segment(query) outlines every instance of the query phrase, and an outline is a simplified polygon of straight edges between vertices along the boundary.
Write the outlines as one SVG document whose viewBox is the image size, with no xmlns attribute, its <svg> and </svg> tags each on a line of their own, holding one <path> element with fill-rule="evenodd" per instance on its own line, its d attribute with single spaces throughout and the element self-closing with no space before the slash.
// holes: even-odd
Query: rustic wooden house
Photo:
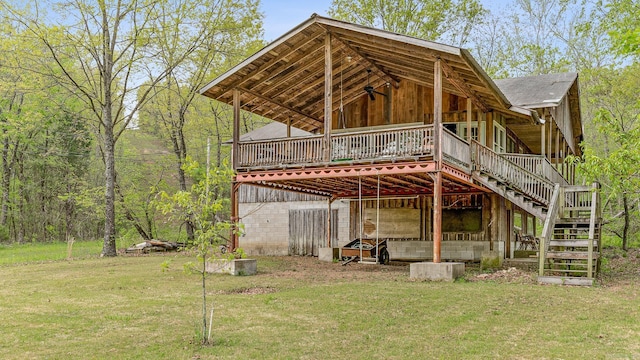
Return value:
<svg viewBox="0 0 640 360">
<path fill-rule="evenodd" d="M 593 279 L 598 257 L 599 225 L 597 194 L 591 186 L 575 186 L 575 167 L 563 160 L 569 155 L 579 155 L 582 136 L 578 74 L 557 74 L 493 81 L 466 50 L 315 15 L 207 85 L 201 92 L 206 96 L 232 105 L 234 110 L 232 216 L 246 225 L 246 236 L 233 239 L 233 245 L 251 249 L 254 233 L 271 234 L 275 239 L 261 238 L 254 251 L 278 253 L 275 249 L 290 253 L 297 246 L 286 238 L 293 227 L 312 232 L 310 238 L 324 238 L 322 246 L 339 246 L 355 238 L 386 239 L 391 258 L 432 260 L 435 264 L 445 260 L 477 260 L 483 251 L 498 251 L 503 258 L 512 256 L 516 247 L 539 248 L 540 275 L 562 275 L 556 278 L 542 276 L 540 280 L 567 281 L 578 274 Z M 248 111 L 281 123 L 277 134 L 240 137 L 240 111 Z M 248 219 L 262 209 L 239 211 L 240 202 L 255 207 L 274 202 L 273 196 L 286 203 L 300 201 L 300 208 L 268 208 L 271 219 L 286 218 L 290 221 L 271 228 Z M 525 234 L 535 235 L 536 217 L 544 222 L 539 245 Z M 285 235 L 275 236 L 278 227 Z M 287 190 L 276 192 L 257 188 Z"/>
</svg>

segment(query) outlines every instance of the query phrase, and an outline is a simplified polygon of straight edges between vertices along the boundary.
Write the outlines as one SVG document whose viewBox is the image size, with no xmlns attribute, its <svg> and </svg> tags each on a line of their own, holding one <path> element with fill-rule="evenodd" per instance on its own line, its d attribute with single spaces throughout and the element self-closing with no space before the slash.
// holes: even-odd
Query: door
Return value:
<svg viewBox="0 0 640 360">
<path fill-rule="evenodd" d="M 325 247 L 327 240 L 327 209 L 304 209 L 302 210 L 289 210 L 289 255 L 318 256 L 318 249 L 320 246 Z M 337 247 L 338 210 L 332 210 L 331 227 L 331 243 L 333 247 Z"/>
</svg>

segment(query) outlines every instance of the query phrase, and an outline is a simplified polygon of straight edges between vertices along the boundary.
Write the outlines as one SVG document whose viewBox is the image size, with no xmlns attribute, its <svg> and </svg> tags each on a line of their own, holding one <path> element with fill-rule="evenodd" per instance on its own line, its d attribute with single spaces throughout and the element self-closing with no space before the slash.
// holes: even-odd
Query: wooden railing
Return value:
<svg viewBox="0 0 640 360">
<path fill-rule="evenodd" d="M 562 205 L 561 202 L 564 197 L 562 189 L 563 189 L 560 184 L 556 184 L 552 195 L 550 198 L 549 208 L 546 216 L 538 249 L 539 267 L 539 275 L 544 276 L 544 267 L 549 246 L 553 233 L 558 214 Z"/>
<path fill-rule="evenodd" d="M 544 156 L 540 155 L 518 154 L 501 154 L 503 157 L 534 174 L 539 175 L 555 183 L 559 183 L 563 185 L 568 185 L 568 182 L 556 168 L 552 166 L 548 159 Z"/>
<path fill-rule="evenodd" d="M 422 125 L 392 129 L 363 131 L 352 133 L 346 133 L 331 135 L 331 156 L 329 160 L 333 162 L 344 161 L 353 161 L 415 157 L 433 155 L 433 125 Z M 244 168 L 293 165 L 326 164 L 327 160 L 323 158 L 324 150 L 324 139 L 322 135 L 317 136 L 243 142 L 239 144 L 239 167 Z"/>
<path fill-rule="evenodd" d="M 452 132 L 446 129 L 443 129 L 442 135 L 442 153 L 446 161 L 461 166 L 466 169 L 471 169 L 471 153 L 469 143 L 462 139 Z"/>
<path fill-rule="evenodd" d="M 549 180 L 528 171 L 523 171 L 522 167 L 475 141 L 472 141 L 472 154 L 475 170 L 488 174 L 524 194 L 544 205 L 548 206 L 553 193 L 555 184 Z"/>
<path fill-rule="evenodd" d="M 382 130 L 376 130 L 354 133 L 347 133 L 335 135 L 331 137 L 332 154 L 331 161 L 350 160 L 364 160 L 384 158 L 398 158 L 414 156 L 422 156 L 431 155 L 433 151 L 433 127 L 429 125 L 406 128 Z"/>
<path fill-rule="evenodd" d="M 286 164 L 305 164 L 321 162 L 323 153 L 323 136 L 312 136 L 310 137 L 305 137 L 244 142 L 239 143 L 238 149 L 239 153 L 239 162 L 238 166 L 242 168 L 250 167 L 269 166 L 276 166 Z"/>
</svg>

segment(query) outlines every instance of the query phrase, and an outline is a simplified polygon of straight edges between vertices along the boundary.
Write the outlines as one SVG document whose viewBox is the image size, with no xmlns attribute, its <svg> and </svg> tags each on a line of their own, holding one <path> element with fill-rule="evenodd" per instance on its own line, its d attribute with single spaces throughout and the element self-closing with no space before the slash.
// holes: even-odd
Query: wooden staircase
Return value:
<svg viewBox="0 0 640 360">
<path fill-rule="evenodd" d="M 543 231 L 539 246 L 539 283 L 546 283 L 576 285 L 592 285 L 599 268 L 600 250 L 600 227 L 601 223 L 598 186 L 575 186 L 555 183 L 543 176 L 535 174 L 504 157 L 478 144 L 472 144 L 472 157 L 474 164 L 473 179 L 531 214 L 544 221 Z"/>
<path fill-rule="evenodd" d="M 601 221 L 599 203 L 599 196 L 597 184 L 590 186 L 565 186 L 561 188 L 557 200 L 552 206 L 557 206 L 557 213 L 555 217 L 546 220 L 540 245 L 539 260 L 539 272 L 538 283 L 545 283 L 575 285 L 592 285 L 595 277 L 599 269 Z"/>
</svg>

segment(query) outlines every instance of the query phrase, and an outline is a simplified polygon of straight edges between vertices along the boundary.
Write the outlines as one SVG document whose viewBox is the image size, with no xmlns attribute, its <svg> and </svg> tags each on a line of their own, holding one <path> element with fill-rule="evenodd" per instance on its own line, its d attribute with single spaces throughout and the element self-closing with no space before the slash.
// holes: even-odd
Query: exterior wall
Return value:
<svg viewBox="0 0 640 360">
<path fill-rule="evenodd" d="M 244 226 L 244 232 L 239 238 L 239 245 L 248 255 L 289 255 L 289 210 L 316 209 L 327 209 L 327 201 L 292 201 L 285 202 L 239 203 L 239 211 L 241 222 Z M 348 202 L 339 200 L 332 203 L 332 210 L 338 210 L 338 240 L 340 246 L 349 242 L 348 234 L 349 230 L 349 207 Z"/>
</svg>

